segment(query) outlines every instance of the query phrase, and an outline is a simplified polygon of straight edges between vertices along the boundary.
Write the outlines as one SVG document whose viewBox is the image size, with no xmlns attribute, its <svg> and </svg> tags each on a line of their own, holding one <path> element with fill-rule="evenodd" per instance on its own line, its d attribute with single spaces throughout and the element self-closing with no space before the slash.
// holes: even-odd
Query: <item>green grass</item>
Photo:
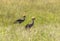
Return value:
<svg viewBox="0 0 60 41">
<path fill-rule="evenodd" d="M 60 0 L 16 0 L 18 1 L 14 0 L 0 0 L 0 41 L 60 41 Z M 34 26 L 29 30 L 31 31 L 28 30 L 27 32 L 25 29 L 25 25 L 29 23 L 31 21 L 31 17 L 35 17 L 36 18 Z M 21 24 L 14 24 L 14 21 L 22 17 L 25 13 L 26 17 L 26 20 Z"/>
</svg>

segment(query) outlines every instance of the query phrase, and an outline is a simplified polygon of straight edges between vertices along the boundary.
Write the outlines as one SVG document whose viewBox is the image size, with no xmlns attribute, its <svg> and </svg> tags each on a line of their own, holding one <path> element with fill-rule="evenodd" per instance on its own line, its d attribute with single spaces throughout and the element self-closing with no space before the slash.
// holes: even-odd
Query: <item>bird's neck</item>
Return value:
<svg viewBox="0 0 60 41">
<path fill-rule="evenodd" d="M 25 16 L 24 19 L 25 21 Z"/>
<path fill-rule="evenodd" d="M 34 20 L 32 20 L 32 24 L 34 24 Z"/>
</svg>

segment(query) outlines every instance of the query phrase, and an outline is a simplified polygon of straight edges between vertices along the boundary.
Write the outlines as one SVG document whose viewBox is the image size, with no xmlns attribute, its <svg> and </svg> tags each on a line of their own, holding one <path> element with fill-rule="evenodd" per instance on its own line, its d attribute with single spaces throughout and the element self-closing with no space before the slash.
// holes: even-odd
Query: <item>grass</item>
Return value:
<svg viewBox="0 0 60 41">
<path fill-rule="evenodd" d="M 59 3 L 60 0 L 16 0 L 18 1 L 14 0 L 0 0 L 0 41 L 60 41 L 60 1 Z M 31 21 L 31 17 L 33 17 L 34 16 L 36 18 L 34 26 L 29 30 L 31 31 L 28 30 L 27 32 L 25 29 L 25 25 Z M 21 24 L 13 24 L 13 22 L 17 19 L 21 18 L 24 14 L 27 16 L 25 21 Z"/>
</svg>

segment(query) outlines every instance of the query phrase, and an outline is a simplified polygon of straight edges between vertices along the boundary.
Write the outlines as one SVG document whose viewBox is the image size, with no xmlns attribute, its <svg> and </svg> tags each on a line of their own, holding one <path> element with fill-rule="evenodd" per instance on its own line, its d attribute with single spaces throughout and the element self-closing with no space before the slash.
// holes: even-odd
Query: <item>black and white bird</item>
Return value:
<svg viewBox="0 0 60 41">
<path fill-rule="evenodd" d="M 26 25 L 25 27 L 26 29 L 30 29 L 34 24 L 34 22 L 35 18 L 33 16 L 32 18 L 32 22 Z"/>
<path fill-rule="evenodd" d="M 21 23 L 25 21 L 26 16 L 24 14 L 23 17 L 15 21 L 14 23 Z"/>
</svg>

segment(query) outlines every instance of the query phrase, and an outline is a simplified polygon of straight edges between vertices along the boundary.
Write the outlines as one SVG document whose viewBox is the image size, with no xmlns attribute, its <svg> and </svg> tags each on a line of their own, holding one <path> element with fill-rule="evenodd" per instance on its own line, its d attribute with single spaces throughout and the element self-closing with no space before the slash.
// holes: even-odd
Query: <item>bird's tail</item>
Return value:
<svg viewBox="0 0 60 41">
<path fill-rule="evenodd" d="M 14 24 L 18 23 L 16 22 L 15 20 Z"/>
</svg>

